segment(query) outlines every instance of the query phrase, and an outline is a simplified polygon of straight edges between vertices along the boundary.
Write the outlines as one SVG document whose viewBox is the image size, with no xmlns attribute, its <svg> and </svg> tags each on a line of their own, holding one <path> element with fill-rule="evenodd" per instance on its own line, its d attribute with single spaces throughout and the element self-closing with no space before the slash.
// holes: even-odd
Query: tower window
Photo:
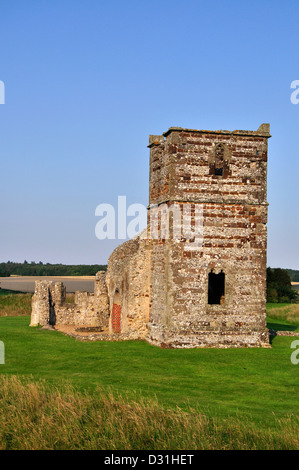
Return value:
<svg viewBox="0 0 299 470">
<path fill-rule="evenodd" d="M 217 144 L 215 148 L 215 170 L 214 174 L 218 176 L 223 176 L 224 157 L 225 149 L 223 144 Z"/>
<path fill-rule="evenodd" d="M 231 152 L 228 147 L 226 143 L 218 143 L 214 145 L 209 153 L 209 160 L 208 158 L 209 166 L 209 175 L 215 178 L 215 179 L 220 185 L 223 180 L 231 175 L 231 170 L 229 165 L 231 160 Z"/>
<path fill-rule="evenodd" d="M 214 274 L 212 270 L 209 274 L 208 279 L 208 304 L 216 304 L 220 305 L 224 304 L 225 294 L 225 275 L 222 271 L 218 274 Z"/>
</svg>

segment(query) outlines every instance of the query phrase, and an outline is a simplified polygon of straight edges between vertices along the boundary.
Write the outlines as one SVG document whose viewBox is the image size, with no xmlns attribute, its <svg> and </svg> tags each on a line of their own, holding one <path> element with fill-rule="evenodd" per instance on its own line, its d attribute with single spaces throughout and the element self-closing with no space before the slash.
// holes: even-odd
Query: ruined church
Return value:
<svg viewBox="0 0 299 470">
<path fill-rule="evenodd" d="M 107 271 L 96 274 L 94 293 L 76 292 L 74 304 L 65 303 L 65 288 L 61 282 L 37 281 L 32 303 L 31 326 L 48 325 L 81 339 L 102 340 L 145 340 L 154 345 L 167 348 L 230 347 L 269 347 L 269 335 L 266 325 L 267 182 L 267 144 L 270 133 L 270 124 L 262 124 L 257 131 L 227 130 L 211 131 L 171 127 L 163 135 L 151 135 L 149 139 L 150 159 L 148 226 L 141 234 L 117 247 L 109 258 Z"/>
</svg>

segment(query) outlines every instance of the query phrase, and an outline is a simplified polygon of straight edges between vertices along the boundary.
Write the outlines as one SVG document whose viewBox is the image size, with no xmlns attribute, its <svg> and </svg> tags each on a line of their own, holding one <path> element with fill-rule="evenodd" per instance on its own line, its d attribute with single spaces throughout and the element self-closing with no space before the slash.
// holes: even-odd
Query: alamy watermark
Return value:
<svg viewBox="0 0 299 470">
<path fill-rule="evenodd" d="M 5 104 L 5 87 L 4 82 L 0 80 L 0 104 Z"/>
<path fill-rule="evenodd" d="M 5 364 L 5 347 L 3 342 L 1 340 L 0 343 L 0 365 L 3 364 Z"/>
<path fill-rule="evenodd" d="M 108 239 L 117 239 L 121 240 L 130 239 L 138 236 L 143 239 L 160 240 L 164 240 L 171 239 L 185 244 L 184 250 L 196 250 L 202 246 L 203 240 L 203 206 L 199 204 L 186 203 L 182 204 L 174 202 L 170 205 L 164 203 L 157 205 L 150 205 L 148 209 L 142 204 L 136 203 L 127 206 L 126 196 L 118 196 L 118 204 L 116 210 L 112 204 L 103 203 L 97 206 L 94 214 L 101 219 L 96 224 L 95 231 L 96 237 L 101 240 Z"/>
<path fill-rule="evenodd" d="M 295 90 L 291 93 L 290 99 L 291 103 L 296 105 L 297 104 L 299 103 L 299 80 L 295 80 L 291 82 L 290 88 Z"/>
<path fill-rule="evenodd" d="M 291 360 L 292 364 L 296 365 L 299 364 L 299 340 L 294 340 L 291 344 L 291 349 L 295 349 L 295 350 L 291 355 Z"/>
</svg>

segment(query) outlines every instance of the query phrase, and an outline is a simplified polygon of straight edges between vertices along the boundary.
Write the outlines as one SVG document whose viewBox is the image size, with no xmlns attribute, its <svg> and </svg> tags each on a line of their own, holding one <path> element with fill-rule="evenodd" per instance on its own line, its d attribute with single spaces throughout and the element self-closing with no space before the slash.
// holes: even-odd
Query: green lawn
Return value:
<svg viewBox="0 0 299 470">
<path fill-rule="evenodd" d="M 0 373 L 9 375 L 30 376 L 35 380 L 45 379 L 47 383 L 58 385 L 65 381 L 69 382 L 80 390 L 94 391 L 98 385 L 135 399 L 156 397 L 162 406 L 174 408 L 178 406 L 186 410 L 190 405 L 199 409 L 206 415 L 220 417 L 237 416 L 242 419 L 253 421 L 260 427 L 265 429 L 275 425 L 275 418 L 283 418 L 298 412 L 299 366 L 293 365 L 289 359 L 293 351 L 290 346 L 295 337 L 274 337 L 271 349 L 200 349 L 178 350 L 161 349 L 140 341 L 116 342 L 81 342 L 54 331 L 41 330 L 40 328 L 29 328 L 29 316 L 0 318 L 0 338 L 5 344 L 5 365 L 0 365 Z"/>
</svg>

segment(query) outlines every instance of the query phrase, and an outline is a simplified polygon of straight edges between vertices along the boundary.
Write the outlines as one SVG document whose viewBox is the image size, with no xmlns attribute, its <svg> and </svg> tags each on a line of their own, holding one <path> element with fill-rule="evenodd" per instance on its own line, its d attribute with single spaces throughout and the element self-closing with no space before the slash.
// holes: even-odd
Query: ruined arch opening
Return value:
<svg viewBox="0 0 299 470">
<path fill-rule="evenodd" d="M 120 333 L 121 331 L 121 297 L 120 293 L 117 288 L 116 290 L 113 299 L 112 313 L 111 318 L 111 324 L 113 333 Z"/>
<path fill-rule="evenodd" d="M 220 305 L 224 304 L 225 296 L 225 274 L 221 269 L 221 272 L 217 274 L 213 272 L 213 270 L 212 269 L 208 276 L 208 304 L 212 304 Z"/>
</svg>

